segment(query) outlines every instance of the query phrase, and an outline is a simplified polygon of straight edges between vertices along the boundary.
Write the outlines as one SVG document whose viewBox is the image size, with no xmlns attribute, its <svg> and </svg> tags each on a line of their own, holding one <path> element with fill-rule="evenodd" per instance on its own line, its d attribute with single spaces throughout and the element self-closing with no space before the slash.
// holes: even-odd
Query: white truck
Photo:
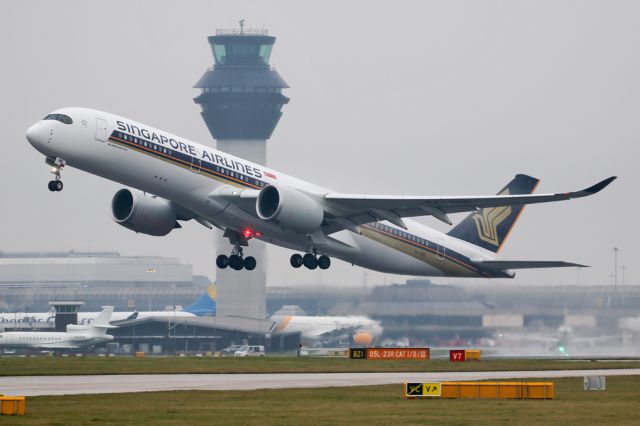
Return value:
<svg viewBox="0 0 640 426">
<path fill-rule="evenodd" d="M 265 356 L 265 351 L 264 346 L 260 345 L 245 345 L 238 348 L 234 354 L 234 356 L 246 357 L 249 356 Z"/>
</svg>

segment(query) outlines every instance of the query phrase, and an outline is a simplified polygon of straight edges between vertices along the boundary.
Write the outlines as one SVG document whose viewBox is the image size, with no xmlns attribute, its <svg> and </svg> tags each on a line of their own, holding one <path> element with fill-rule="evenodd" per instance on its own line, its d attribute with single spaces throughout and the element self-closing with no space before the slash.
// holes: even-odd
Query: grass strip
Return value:
<svg viewBox="0 0 640 426">
<path fill-rule="evenodd" d="M 148 374 L 249 373 L 290 373 L 363 372 L 421 372 L 492 371 L 580 369 L 640 368 L 640 361 L 618 361 L 525 360 L 521 359 L 507 360 L 487 360 L 459 363 L 453 363 L 446 360 L 432 360 L 426 361 L 406 360 L 374 361 L 339 358 L 284 357 L 240 358 L 233 357 L 215 358 L 179 357 L 148 357 L 144 358 L 126 357 L 43 357 L 0 357 L 0 376 L 31 375 Z"/>
</svg>

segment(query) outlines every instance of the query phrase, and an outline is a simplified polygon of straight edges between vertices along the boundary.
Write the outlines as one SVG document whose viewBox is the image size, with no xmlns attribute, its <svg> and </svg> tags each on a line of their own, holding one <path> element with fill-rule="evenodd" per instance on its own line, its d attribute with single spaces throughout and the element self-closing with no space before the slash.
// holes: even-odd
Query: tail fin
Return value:
<svg viewBox="0 0 640 426">
<path fill-rule="evenodd" d="M 103 306 L 103 310 L 99 313 L 93 321 L 92 320 L 91 326 L 101 328 L 112 328 L 109 324 L 113 312 L 114 306 Z"/>
<path fill-rule="evenodd" d="M 216 306 L 217 292 L 215 284 L 210 284 L 205 292 L 189 306 L 184 309 L 184 311 L 192 313 L 198 316 L 207 315 L 211 316 L 215 316 L 216 312 Z"/>
<path fill-rule="evenodd" d="M 451 230 L 448 235 L 471 243 L 493 252 L 498 252 L 507 238 L 523 209 L 523 205 L 517 206 L 504 206 L 485 208 L 473 213 L 468 216 Z M 518 173 L 515 178 L 500 191 L 497 195 L 505 195 L 528 194 L 534 192 L 539 182 L 536 178 Z"/>
</svg>

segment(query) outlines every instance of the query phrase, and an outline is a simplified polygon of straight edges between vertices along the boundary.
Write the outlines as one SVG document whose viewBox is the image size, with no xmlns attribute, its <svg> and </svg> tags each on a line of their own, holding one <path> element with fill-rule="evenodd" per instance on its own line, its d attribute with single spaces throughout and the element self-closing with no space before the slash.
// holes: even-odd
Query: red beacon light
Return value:
<svg viewBox="0 0 640 426">
<path fill-rule="evenodd" d="M 249 228 L 245 228 L 242 232 L 242 234 L 245 239 L 249 239 L 253 237 L 254 235 L 254 234 L 253 230 Z"/>
<path fill-rule="evenodd" d="M 247 240 L 252 238 L 255 237 L 259 238 L 263 235 L 262 233 L 258 231 L 254 231 L 254 230 L 248 227 L 245 227 L 241 232 L 242 237 L 246 239 Z"/>
</svg>

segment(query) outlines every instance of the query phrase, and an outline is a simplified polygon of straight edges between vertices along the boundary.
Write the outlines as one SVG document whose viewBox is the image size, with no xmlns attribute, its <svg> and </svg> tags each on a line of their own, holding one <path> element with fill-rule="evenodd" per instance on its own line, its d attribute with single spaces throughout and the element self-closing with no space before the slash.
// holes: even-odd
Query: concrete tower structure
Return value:
<svg viewBox="0 0 640 426">
<path fill-rule="evenodd" d="M 217 140 L 217 149 L 266 166 L 266 142 L 271 136 L 282 114 L 281 107 L 290 100 L 280 92 L 289 86 L 269 64 L 270 55 L 276 38 L 268 35 L 267 30 L 244 30 L 242 20 L 240 30 L 217 30 L 215 36 L 208 37 L 214 59 L 214 66 L 208 70 L 195 85 L 202 93 L 193 100 L 203 108 L 201 114 L 213 138 Z M 217 316 L 239 316 L 262 319 L 266 314 L 266 277 L 265 270 L 266 256 L 264 243 L 252 239 L 244 253 L 258 259 L 258 266 L 254 271 L 225 269 L 218 269 L 217 276 L 218 301 Z M 218 243 L 219 250 L 227 255 L 232 249 L 227 239 Z"/>
</svg>

